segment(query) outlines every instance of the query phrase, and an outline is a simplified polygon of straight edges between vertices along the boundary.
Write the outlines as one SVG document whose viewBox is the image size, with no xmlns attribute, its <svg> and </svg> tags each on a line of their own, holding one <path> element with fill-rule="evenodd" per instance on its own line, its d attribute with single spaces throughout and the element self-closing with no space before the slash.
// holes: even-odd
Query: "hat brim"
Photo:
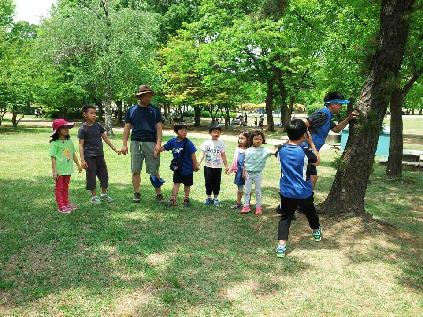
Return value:
<svg viewBox="0 0 423 317">
<path fill-rule="evenodd" d="M 58 128 L 52 131 L 54 132 L 50 135 L 53 136 L 58 132 L 60 128 L 64 127 L 69 128 L 73 128 L 75 125 L 75 123 L 68 123 L 64 125 L 63 125 Z"/>
<path fill-rule="evenodd" d="M 154 95 L 154 91 L 145 91 L 143 92 L 139 92 L 135 94 L 135 97 L 140 97 L 146 94 L 150 94 Z"/>
</svg>

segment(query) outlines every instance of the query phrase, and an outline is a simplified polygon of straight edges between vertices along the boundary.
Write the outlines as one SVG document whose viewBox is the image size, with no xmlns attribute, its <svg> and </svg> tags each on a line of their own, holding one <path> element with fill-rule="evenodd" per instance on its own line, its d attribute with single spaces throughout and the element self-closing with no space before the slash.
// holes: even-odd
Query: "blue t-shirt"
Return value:
<svg viewBox="0 0 423 317">
<path fill-rule="evenodd" d="M 317 163 L 317 157 L 310 148 L 303 145 L 304 144 L 299 145 L 285 144 L 279 150 L 278 155 L 281 165 L 280 192 L 284 197 L 296 199 L 305 199 L 310 197 L 313 193 L 312 184 L 309 173 L 309 163 Z"/>
<path fill-rule="evenodd" d="M 310 122 L 312 138 L 317 150 L 320 151 L 321 148 L 325 143 L 330 130 L 334 128 L 336 125 L 333 120 L 333 113 L 326 106 L 312 114 L 312 115 L 306 119 Z"/>
<path fill-rule="evenodd" d="M 161 110 L 151 105 L 144 107 L 138 105 L 134 105 L 128 109 L 125 119 L 125 123 L 130 123 L 132 127 L 131 140 L 135 141 L 133 140 L 144 142 L 156 142 L 157 140 L 156 124 L 163 121 L 162 120 Z"/>
<path fill-rule="evenodd" d="M 192 174 L 194 170 L 193 165 L 192 155 L 197 151 L 195 145 L 187 138 L 181 141 L 178 140 L 176 136 L 167 142 L 163 147 L 167 151 L 172 150 L 173 158 L 177 160 L 181 160 L 182 164 L 181 175 L 187 175 Z M 181 153 L 183 150 L 186 141 L 185 150 L 183 154 L 183 157 L 181 157 Z"/>
</svg>

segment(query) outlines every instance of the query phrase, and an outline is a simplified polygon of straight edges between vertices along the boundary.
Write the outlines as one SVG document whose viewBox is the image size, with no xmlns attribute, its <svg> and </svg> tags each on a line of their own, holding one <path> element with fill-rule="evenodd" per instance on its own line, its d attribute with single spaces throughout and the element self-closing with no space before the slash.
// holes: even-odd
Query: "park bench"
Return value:
<svg viewBox="0 0 423 317">
<path fill-rule="evenodd" d="M 413 150 L 404 150 L 403 153 L 402 164 L 405 166 L 420 168 L 423 168 L 423 151 Z M 386 165 L 388 162 L 388 158 L 389 157 L 385 156 L 383 158 L 379 160 L 379 164 L 382 165 Z"/>
</svg>

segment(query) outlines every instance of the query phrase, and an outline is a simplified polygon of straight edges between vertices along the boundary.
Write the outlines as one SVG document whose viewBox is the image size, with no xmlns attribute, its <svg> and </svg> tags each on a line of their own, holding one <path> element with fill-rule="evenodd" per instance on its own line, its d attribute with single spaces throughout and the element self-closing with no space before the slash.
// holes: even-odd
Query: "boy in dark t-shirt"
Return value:
<svg viewBox="0 0 423 317">
<path fill-rule="evenodd" d="M 173 157 L 174 158 L 171 164 L 171 168 L 173 171 L 173 179 L 174 185 L 172 191 L 172 195 L 169 201 L 169 206 L 172 207 L 176 205 L 176 200 L 179 190 L 181 184 L 184 184 L 184 207 L 190 207 L 190 201 L 189 197 L 190 193 L 190 188 L 193 184 L 193 171 L 197 172 L 199 170 L 198 163 L 195 153 L 196 149 L 195 145 L 187 138 L 187 127 L 182 124 L 176 124 L 174 127 L 174 131 L 177 136 L 171 139 L 162 147 L 161 151 L 172 151 Z"/>
<path fill-rule="evenodd" d="M 82 166 L 86 171 L 86 189 L 90 191 L 92 196 L 90 201 L 94 204 L 99 204 L 103 201 L 112 202 L 113 200 L 108 193 L 108 172 L 106 163 L 104 157 L 103 145 L 102 140 L 111 147 L 114 151 L 120 155 L 120 151 L 114 146 L 108 137 L 103 126 L 96 122 L 96 107 L 87 105 L 83 107 L 82 110 L 85 121 L 80 128 L 78 132 L 80 157 Z M 96 193 L 96 176 L 99 179 L 102 193 L 99 198 Z"/>
<path fill-rule="evenodd" d="M 318 165 L 320 161 L 319 154 L 308 131 L 305 123 L 300 119 L 295 119 L 288 124 L 286 130 L 289 138 L 289 142 L 283 145 L 278 151 L 278 155 L 281 165 L 280 192 L 281 199 L 280 218 L 278 229 L 278 237 L 279 243 L 276 251 L 278 257 L 284 257 L 286 252 L 286 245 L 288 238 L 290 223 L 298 206 L 306 216 L 308 220 L 315 241 L 321 241 L 322 235 L 319 220 L 315 210 L 312 183 L 310 178 L 309 165 Z M 308 146 L 303 145 L 305 140 Z"/>
</svg>

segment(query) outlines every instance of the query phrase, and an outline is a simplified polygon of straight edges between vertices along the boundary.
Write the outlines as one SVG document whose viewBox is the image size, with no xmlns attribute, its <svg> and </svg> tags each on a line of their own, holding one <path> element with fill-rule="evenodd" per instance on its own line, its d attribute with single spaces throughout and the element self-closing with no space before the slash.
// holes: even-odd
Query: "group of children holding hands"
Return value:
<svg viewBox="0 0 423 317">
<path fill-rule="evenodd" d="M 220 138 L 222 130 L 219 126 L 209 128 L 210 139 L 201 144 L 201 154 L 198 160 L 196 156 L 196 148 L 192 141 L 187 138 L 187 127 L 183 124 L 175 124 L 174 129 L 176 136 L 168 141 L 161 147 L 160 151 L 172 151 L 173 157 L 169 168 L 173 171 L 173 183 L 172 193 L 168 203 L 170 207 L 175 206 L 180 186 L 184 184 L 184 193 L 183 206 L 190 207 L 190 189 L 193 184 L 193 174 L 198 171 L 203 161 L 206 194 L 205 205 L 220 207 L 219 197 L 223 171 L 227 174 L 235 173 L 234 182 L 237 187 L 237 199 L 233 209 L 239 209 L 242 215 L 251 212 L 250 202 L 253 182 L 255 185 L 256 202 L 255 215 L 261 215 L 263 211 L 261 190 L 264 170 L 267 159 L 271 156 L 277 156 L 281 165 L 280 192 L 281 199 L 278 238 L 277 257 L 285 257 L 289 228 L 297 208 L 307 216 L 315 240 L 320 242 L 322 234 L 313 201 L 313 190 L 309 171 L 311 167 L 319 164 L 319 155 L 305 124 L 302 120 L 297 119 L 290 122 L 286 129 L 289 139 L 286 144 L 271 149 L 264 147 L 265 137 L 261 130 L 240 133 L 232 164 L 228 164 L 224 142 Z M 91 192 L 91 203 L 96 204 L 113 201 L 108 192 L 108 173 L 103 150 L 103 141 L 111 147 L 117 154 L 122 154 L 111 142 L 102 126 L 96 122 L 96 108 L 87 105 L 82 109 L 85 121 L 78 130 L 80 161 L 79 162 L 74 145 L 69 139 L 69 131 L 74 125 L 62 119 L 54 120 L 49 153 L 52 160 L 52 171 L 55 182 L 55 196 L 59 213 L 68 214 L 78 207 L 69 201 L 69 184 L 74 162 L 77 166 L 79 171 L 86 170 L 86 189 Z M 100 180 L 101 194 L 97 197 L 96 188 L 96 177 Z"/>
</svg>

